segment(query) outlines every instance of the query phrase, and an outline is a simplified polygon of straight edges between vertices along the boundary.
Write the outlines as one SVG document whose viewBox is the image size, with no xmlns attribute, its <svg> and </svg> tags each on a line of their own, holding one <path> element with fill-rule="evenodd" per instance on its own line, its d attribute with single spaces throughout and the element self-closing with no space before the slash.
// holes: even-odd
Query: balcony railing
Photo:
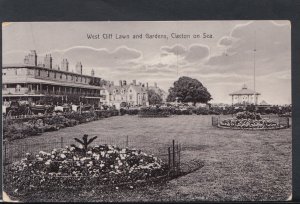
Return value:
<svg viewBox="0 0 300 204">
<path fill-rule="evenodd" d="M 68 96 L 72 95 L 73 96 L 86 96 L 95 97 L 99 97 L 102 96 L 98 93 L 92 93 L 68 92 L 61 91 L 39 90 L 40 91 L 34 90 L 28 90 L 20 89 L 22 90 L 10 89 L 2 89 L 2 94 L 5 95 L 11 95 L 9 94 L 16 95 L 41 95 L 55 95 Z"/>
</svg>

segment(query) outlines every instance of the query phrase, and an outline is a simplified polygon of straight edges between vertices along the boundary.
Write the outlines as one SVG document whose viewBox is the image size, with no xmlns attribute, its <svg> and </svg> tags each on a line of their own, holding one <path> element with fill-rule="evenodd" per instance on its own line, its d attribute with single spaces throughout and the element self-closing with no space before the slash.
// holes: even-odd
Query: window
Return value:
<svg viewBox="0 0 300 204">
<path fill-rule="evenodd" d="M 87 78 L 85 78 L 85 83 L 87 83 Z"/>
<path fill-rule="evenodd" d="M 38 76 L 40 76 L 40 70 L 38 70 Z"/>
<path fill-rule="evenodd" d="M 6 75 L 6 73 L 2 73 L 2 75 Z"/>
<path fill-rule="evenodd" d="M 19 92 L 21 89 L 21 85 L 17 84 L 16 88 L 16 92 Z"/>
<path fill-rule="evenodd" d="M 60 79 L 62 79 L 62 74 L 60 74 Z"/>
<path fill-rule="evenodd" d="M 54 72 L 54 78 L 56 78 L 56 72 Z"/>
<path fill-rule="evenodd" d="M 17 75 L 17 69 L 15 69 L 15 75 Z"/>
<path fill-rule="evenodd" d="M 132 95 L 131 96 L 130 94 L 129 99 L 132 100 Z"/>
<path fill-rule="evenodd" d="M 47 77 L 51 76 L 50 75 L 50 72 L 48 70 L 47 72 Z"/>
<path fill-rule="evenodd" d="M 71 74 L 71 80 L 75 79 L 74 78 L 73 74 L 72 76 Z"/>
<path fill-rule="evenodd" d="M 68 75 L 66 73 L 66 80 L 68 80 Z"/>
</svg>

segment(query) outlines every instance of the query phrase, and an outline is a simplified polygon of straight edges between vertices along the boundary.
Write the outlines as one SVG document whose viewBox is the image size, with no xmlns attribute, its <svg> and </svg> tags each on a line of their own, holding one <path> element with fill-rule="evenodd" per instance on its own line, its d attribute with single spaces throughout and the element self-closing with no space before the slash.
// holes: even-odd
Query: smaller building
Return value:
<svg viewBox="0 0 300 204">
<path fill-rule="evenodd" d="M 241 90 L 239 90 L 229 94 L 232 98 L 232 105 L 248 105 L 252 104 L 257 105 L 258 97 L 261 94 L 253 90 L 247 88 L 246 84 L 244 84 Z"/>
<path fill-rule="evenodd" d="M 103 87 L 103 90 L 101 90 L 101 95 L 105 96 L 100 100 L 103 105 L 114 106 L 118 109 L 120 109 L 123 105 L 128 106 L 148 106 L 149 104 L 148 98 L 147 87 L 143 84 L 142 83 L 136 84 L 136 80 L 132 80 L 134 81 L 128 85 L 126 80 L 120 80 L 118 85 L 114 85 L 114 83 L 109 83 Z"/>
</svg>

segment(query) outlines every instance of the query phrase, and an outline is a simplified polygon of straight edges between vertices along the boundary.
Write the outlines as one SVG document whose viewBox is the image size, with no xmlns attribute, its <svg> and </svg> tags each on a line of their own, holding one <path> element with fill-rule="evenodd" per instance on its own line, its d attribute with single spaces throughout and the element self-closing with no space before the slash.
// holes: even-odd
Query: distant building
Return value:
<svg viewBox="0 0 300 204">
<path fill-rule="evenodd" d="M 163 104 L 164 102 L 165 104 L 168 95 L 167 92 L 166 92 L 157 86 L 157 84 L 155 81 L 154 86 L 149 86 L 148 88 L 148 82 L 146 86 L 148 89 L 148 90 L 152 90 L 156 93 L 161 96 Z"/>
<path fill-rule="evenodd" d="M 232 98 L 232 104 L 235 105 L 247 105 L 254 104 L 256 105 L 258 100 L 258 96 L 261 94 L 253 90 L 246 88 L 248 87 L 244 84 L 241 90 L 239 90 L 229 94 Z"/>
<path fill-rule="evenodd" d="M 35 102 L 46 96 L 52 96 L 61 97 L 63 101 L 68 102 L 68 96 L 78 96 L 85 99 L 89 103 L 99 103 L 101 97 L 100 92 L 101 88 L 100 85 L 101 78 L 95 77 L 93 72 L 92 76 L 82 74 L 82 66 L 80 62 L 76 68 L 80 73 L 75 73 L 69 72 L 69 64 L 67 59 L 63 59 L 61 68 L 58 66 L 53 66 L 57 68 L 52 70 L 52 58 L 50 54 L 47 54 L 44 59 L 44 64 L 37 65 L 37 56 L 35 51 L 32 51 L 25 57 L 23 65 L 13 65 L 3 66 L 2 71 L 2 93 L 3 101 L 8 101 L 14 99 L 26 100 Z"/>
<path fill-rule="evenodd" d="M 103 90 L 101 90 L 101 95 L 105 96 L 104 97 L 101 101 L 104 105 L 114 106 L 118 109 L 120 109 L 122 105 L 121 106 L 122 103 L 127 105 L 128 106 L 148 106 L 149 104 L 148 99 L 147 86 L 146 88 L 144 84 L 138 83 L 140 84 L 136 84 L 136 80 L 132 80 L 134 81 L 128 85 L 126 80 L 119 80 L 119 85 L 115 85 L 112 83 L 105 85 Z"/>
</svg>

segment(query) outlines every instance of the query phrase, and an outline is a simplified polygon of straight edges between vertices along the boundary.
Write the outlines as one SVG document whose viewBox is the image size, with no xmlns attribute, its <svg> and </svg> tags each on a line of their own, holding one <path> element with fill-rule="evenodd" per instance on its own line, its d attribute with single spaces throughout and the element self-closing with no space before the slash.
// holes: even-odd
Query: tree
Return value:
<svg viewBox="0 0 300 204">
<path fill-rule="evenodd" d="M 197 102 L 206 103 L 212 99 L 211 94 L 207 91 L 206 87 L 203 86 L 201 82 L 196 79 L 193 79 L 189 77 L 183 76 L 178 79 L 178 80 L 174 82 L 174 87 L 169 88 L 169 94 L 167 98 L 168 103 L 169 102 L 174 102 L 177 97 L 179 102 L 192 102 L 194 106 L 195 106 Z"/>
<path fill-rule="evenodd" d="M 157 93 L 153 90 L 149 90 L 148 93 L 149 104 L 152 105 L 160 104 L 162 101 L 162 97 Z"/>
</svg>

